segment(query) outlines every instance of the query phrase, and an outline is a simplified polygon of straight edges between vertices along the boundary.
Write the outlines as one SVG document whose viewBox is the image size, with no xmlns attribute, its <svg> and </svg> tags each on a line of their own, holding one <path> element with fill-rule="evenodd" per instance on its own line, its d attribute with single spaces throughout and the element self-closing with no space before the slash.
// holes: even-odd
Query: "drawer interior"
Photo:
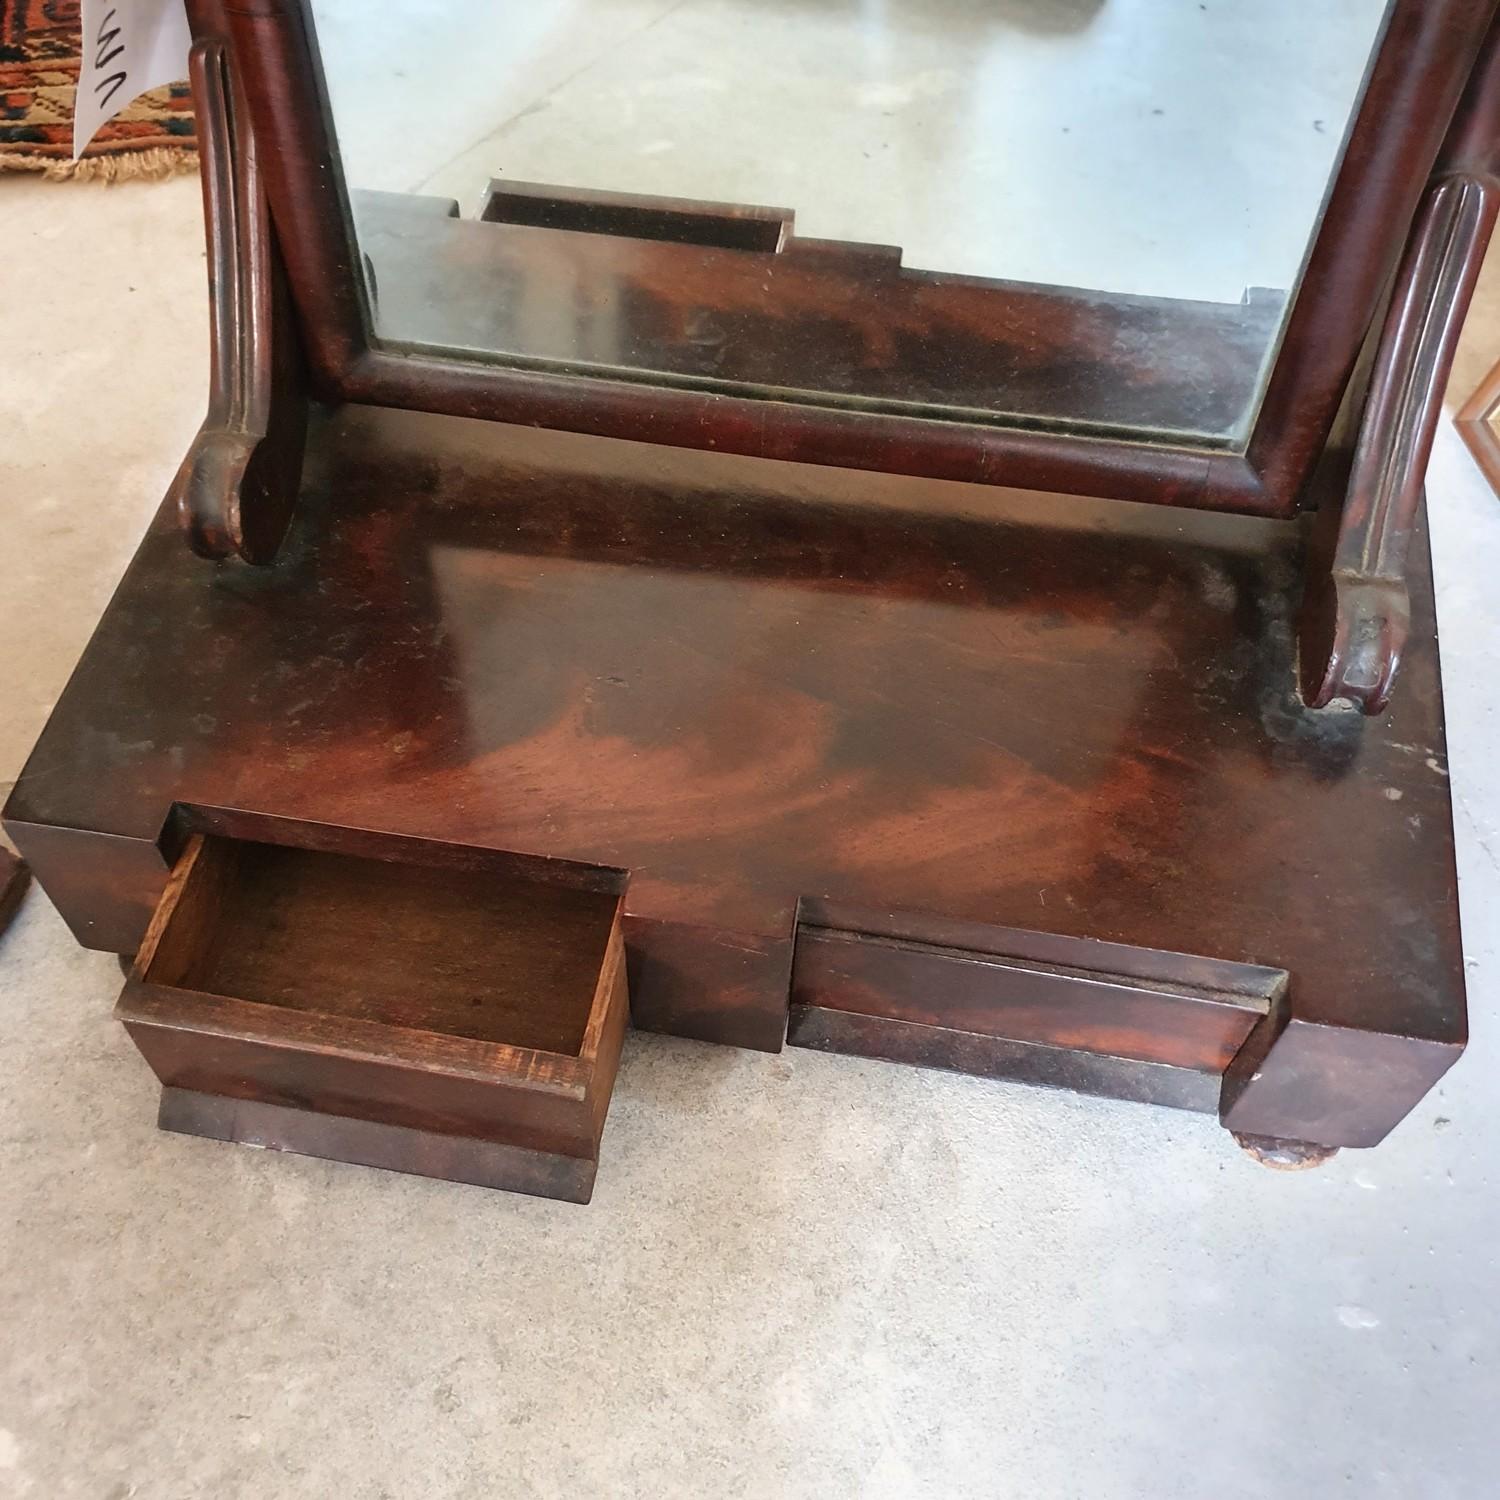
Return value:
<svg viewBox="0 0 1500 1500">
<path fill-rule="evenodd" d="M 163 1085 L 160 1123 L 171 1130 L 587 1202 L 628 1016 L 619 873 L 524 860 L 505 854 L 360 835 L 376 856 L 198 835 L 189 840 L 170 877 L 116 1011 Z"/>
<path fill-rule="evenodd" d="M 573 1056 L 581 1049 L 618 902 L 616 894 L 529 879 L 499 878 L 492 871 L 417 865 L 269 844 L 210 839 L 198 850 L 193 869 L 142 975 L 149 983 Z"/>
</svg>

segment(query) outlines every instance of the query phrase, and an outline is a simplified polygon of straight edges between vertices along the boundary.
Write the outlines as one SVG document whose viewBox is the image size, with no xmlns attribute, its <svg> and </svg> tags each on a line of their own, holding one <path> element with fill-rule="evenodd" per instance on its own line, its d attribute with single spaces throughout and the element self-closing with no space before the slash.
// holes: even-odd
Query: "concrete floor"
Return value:
<svg viewBox="0 0 1500 1500">
<path fill-rule="evenodd" d="M 1469 1055 L 1383 1147 L 1295 1176 L 1255 1167 L 1209 1119 L 796 1051 L 772 1057 L 636 1035 L 628 1039 L 594 1204 L 584 1209 L 158 1134 L 153 1079 L 109 1014 L 120 980 L 113 958 L 81 951 L 35 889 L 0 950 L 0 1494 L 37 1500 L 416 1496 L 959 1497 L 1476 1499 L 1496 1492 L 1500 1127 L 1500 777 L 1495 660 L 1500 509 L 1445 426 L 1431 477 L 1474 1038 Z M 5 518 L 0 620 L 0 782 L 14 775 L 201 415 L 206 364 L 200 218 L 195 181 L 102 190 L 0 179 L 7 251 L 0 302 L 0 510 Z M 1500 317 L 1489 314 L 1472 335 L 1467 371 L 1500 354 Z"/>
<path fill-rule="evenodd" d="M 1388 0 L 1214 0 L 1163 6 L 1159 0 L 691 0 L 528 0 L 526 6 L 447 0 L 441 6 L 312 0 L 345 171 L 356 187 L 454 196 L 472 214 L 491 177 L 794 208 L 799 234 L 904 246 L 907 267 L 1145 294 L 1237 302 L 1247 287 L 1293 286 Z"/>
</svg>

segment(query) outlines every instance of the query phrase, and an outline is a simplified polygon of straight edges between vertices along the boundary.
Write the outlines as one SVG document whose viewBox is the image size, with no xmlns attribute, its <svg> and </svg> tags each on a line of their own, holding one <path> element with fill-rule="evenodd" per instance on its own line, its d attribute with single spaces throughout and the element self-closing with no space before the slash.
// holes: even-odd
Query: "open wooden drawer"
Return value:
<svg viewBox="0 0 1500 1500">
<path fill-rule="evenodd" d="M 391 841 L 376 857 L 194 835 L 175 867 L 120 998 L 117 1013 L 163 1085 L 159 1123 L 165 1129 L 581 1202 L 588 1200 L 629 1011 L 619 913 L 621 878 L 613 872 L 537 865 L 508 856 Z"/>
</svg>

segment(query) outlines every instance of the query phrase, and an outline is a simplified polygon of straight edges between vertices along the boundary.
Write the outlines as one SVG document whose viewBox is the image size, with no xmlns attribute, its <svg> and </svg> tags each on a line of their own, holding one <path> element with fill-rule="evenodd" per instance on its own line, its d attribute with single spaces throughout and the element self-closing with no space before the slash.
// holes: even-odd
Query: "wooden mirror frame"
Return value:
<svg viewBox="0 0 1500 1500">
<path fill-rule="evenodd" d="M 1279 517 L 1295 514 L 1303 499 L 1444 142 L 1496 8 L 1493 0 L 1394 0 L 1246 448 L 1236 452 L 872 412 L 522 368 L 435 353 L 394 352 L 373 342 L 351 231 L 351 220 L 306 0 L 192 0 L 195 31 L 227 40 L 261 158 L 265 190 L 301 331 L 314 394 L 329 399 L 460 415 L 757 456 Z M 1450 158 L 1439 170 L 1460 174 L 1467 163 Z"/>
</svg>

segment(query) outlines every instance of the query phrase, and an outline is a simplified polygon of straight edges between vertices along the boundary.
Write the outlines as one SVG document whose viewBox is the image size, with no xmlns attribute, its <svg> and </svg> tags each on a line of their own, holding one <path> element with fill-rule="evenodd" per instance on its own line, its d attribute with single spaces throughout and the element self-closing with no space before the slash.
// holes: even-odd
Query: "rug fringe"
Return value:
<svg viewBox="0 0 1500 1500">
<path fill-rule="evenodd" d="M 36 171 L 49 181 L 94 181 L 114 183 L 132 180 L 158 180 L 198 170 L 198 157 L 195 150 L 175 147 L 152 147 L 144 150 L 87 156 L 76 162 L 14 151 L 0 151 L 0 170 Z"/>
</svg>

